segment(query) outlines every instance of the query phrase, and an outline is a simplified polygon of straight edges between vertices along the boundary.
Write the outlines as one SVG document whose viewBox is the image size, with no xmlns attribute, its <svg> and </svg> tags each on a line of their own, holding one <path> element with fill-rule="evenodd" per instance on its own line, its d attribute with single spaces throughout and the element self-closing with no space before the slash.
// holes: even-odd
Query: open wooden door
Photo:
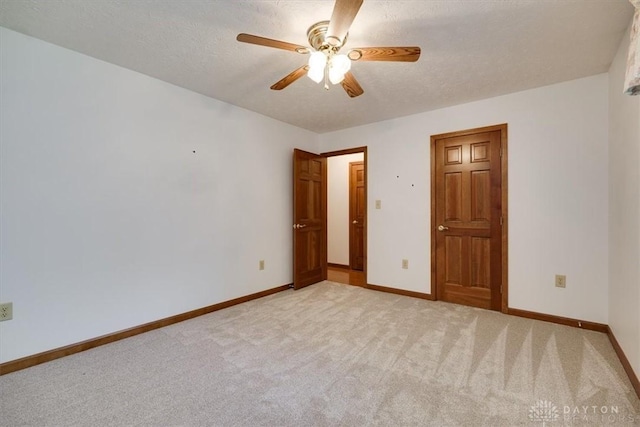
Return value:
<svg viewBox="0 0 640 427">
<path fill-rule="evenodd" d="M 363 271 L 364 267 L 364 227 L 366 207 L 365 196 L 365 178 L 364 161 L 349 163 L 349 177 L 350 231 L 349 245 L 350 261 L 350 267 L 352 270 Z"/>
<path fill-rule="evenodd" d="M 293 206 L 294 206 L 293 219 L 293 288 L 298 289 L 325 280 L 327 276 L 327 240 L 326 202 L 327 196 L 326 157 L 296 149 L 294 149 Z"/>
</svg>

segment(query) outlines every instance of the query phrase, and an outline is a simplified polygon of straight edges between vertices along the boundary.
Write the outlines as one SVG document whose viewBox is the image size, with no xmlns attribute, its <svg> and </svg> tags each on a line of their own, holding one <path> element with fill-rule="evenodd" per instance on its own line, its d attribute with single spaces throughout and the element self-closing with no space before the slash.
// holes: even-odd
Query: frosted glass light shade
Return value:
<svg viewBox="0 0 640 427">
<path fill-rule="evenodd" d="M 320 83 L 324 77 L 324 69 L 312 68 L 310 68 L 307 74 L 310 79 L 317 83 Z"/>
<path fill-rule="evenodd" d="M 345 74 L 334 68 L 330 68 L 329 71 L 329 79 L 331 83 L 335 85 L 336 84 L 340 83 L 344 78 Z"/>
<path fill-rule="evenodd" d="M 345 74 L 349 71 L 351 66 L 351 62 L 347 55 L 340 54 L 338 55 L 334 55 L 331 59 L 330 67 L 329 72 L 329 78 L 332 84 L 337 84 L 341 82 L 344 78 Z"/>
<path fill-rule="evenodd" d="M 347 55 L 343 54 L 333 55 L 331 62 L 332 67 L 337 69 L 344 74 L 349 71 L 351 66 L 351 62 Z"/>
<path fill-rule="evenodd" d="M 308 65 L 309 65 L 308 77 L 314 81 L 314 82 L 318 83 L 322 80 L 324 76 L 324 72 L 327 62 L 327 58 L 325 54 L 319 51 L 315 51 L 310 56 Z"/>
</svg>

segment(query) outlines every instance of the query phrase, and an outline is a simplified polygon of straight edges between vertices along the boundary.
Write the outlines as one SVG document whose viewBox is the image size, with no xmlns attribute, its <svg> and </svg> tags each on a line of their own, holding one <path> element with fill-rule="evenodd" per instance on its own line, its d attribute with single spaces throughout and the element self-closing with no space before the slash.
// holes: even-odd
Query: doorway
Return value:
<svg viewBox="0 0 640 427">
<path fill-rule="evenodd" d="M 328 269 L 328 280 L 358 286 L 366 286 L 366 147 L 323 153 L 327 157 L 328 165 L 328 249 L 327 253 Z"/>
<path fill-rule="evenodd" d="M 432 294 L 439 300 L 506 312 L 508 299 L 507 292 L 507 124 L 431 136 L 431 206 Z"/>
<path fill-rule="evenodd" d="M 317 154 L 294 150 L 294 283 L 296 289 L 325 279 L 360 286 L 366 286 L 366 231 L 367 227 L 366 214 L 366 179 L 367 151 L 366 146 L 350 149 Z M 337 230 L 331 230 L 328 214 L 332 207 L 328 200 L 333 190 L 330 184 L 331 162 L 338 159 L 343 160 L 344 168 L 338 175 L 342 175 L 341 184 L 342 201 L 340 207 L 343 216 L 338 221 Z M 360 194 L 356 198 L 355 213 L 349 201 L 349 191 L 350 163 L 361 162 L 355 191 Z M 352 265 L 352 253 L 349 248 L 351 240 L 358 237 L 363 240 L 355 245 L 357 251 L 354 257 L 357 265 Z M 338 233 L 338 252 L 332 251 L 336 233 Z"/>
</svg>

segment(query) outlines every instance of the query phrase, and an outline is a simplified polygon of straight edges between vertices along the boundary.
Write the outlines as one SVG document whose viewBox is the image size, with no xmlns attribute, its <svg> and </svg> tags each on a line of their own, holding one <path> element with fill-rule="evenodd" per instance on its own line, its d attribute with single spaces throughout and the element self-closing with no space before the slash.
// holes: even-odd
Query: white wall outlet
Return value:
<svg viewBox="0 0 640 427">
<path fill-rule="evenodd" d="M 381 200 L 376 200 L 375 203 L 375 209 L 381 209 Z"/>
<path fill-rule="evenodd" d="M 4 303 L 0 304 L 0 321 L 2 321 L 11 320 L 13 316 L 12 315 L 12 303 L 10 302 L 8 303 Z"/>
<path fill-rule="evenodd" d="M 260 260 L 259 263 L 259 270 L 264 270 L 265 268 L 265 262 L 264 260 Z"/>
<path fill-rule="evenodd" d="M 556 287 L 565 288 L 566 286 L 566 276 L 564 275 L 556 275 L 555 278 L 555 285 Z"/>
<path fill-rule="evenodd" d="M 402 269 L 408 269 L 408 267 L 409 261 L 407 259 L 403 259 L 402 262 Z"/>
</svg>

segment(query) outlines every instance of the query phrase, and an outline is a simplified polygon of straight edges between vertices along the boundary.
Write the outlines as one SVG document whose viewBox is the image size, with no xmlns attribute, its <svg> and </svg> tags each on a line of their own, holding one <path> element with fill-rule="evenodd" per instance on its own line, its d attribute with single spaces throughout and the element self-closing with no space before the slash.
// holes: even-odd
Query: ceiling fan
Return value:
<svg viewBox="0 0 640 427">
<path fill-rule="evenodd" d="M 336 84 L 340 83 L 348 95 L 353 98 L 365 93 L 363 89 L 350 71 L 351 61 L 384 61 L 415 62 L 420 58 L 421 48 L 416 46 L 396 47 L 368 47 L 351 49 L 345 54 L 339 53 L 346 43 L 349 29 L 364 0 L 336 0 L 330 21 L 321 21 L 314 24 L 307 31 L 308 41 L 312 48 L 244 33 L 238 34 L 237 40 L 241 42 L 265 46 L 310 55 L 308 63 L 298 68 L 271 86 L 271 90 L 282 90 L 306 74 L 317 83 L 324 81 L 325 90 L 330 88 L 329 83 Z"/>
</svg>

